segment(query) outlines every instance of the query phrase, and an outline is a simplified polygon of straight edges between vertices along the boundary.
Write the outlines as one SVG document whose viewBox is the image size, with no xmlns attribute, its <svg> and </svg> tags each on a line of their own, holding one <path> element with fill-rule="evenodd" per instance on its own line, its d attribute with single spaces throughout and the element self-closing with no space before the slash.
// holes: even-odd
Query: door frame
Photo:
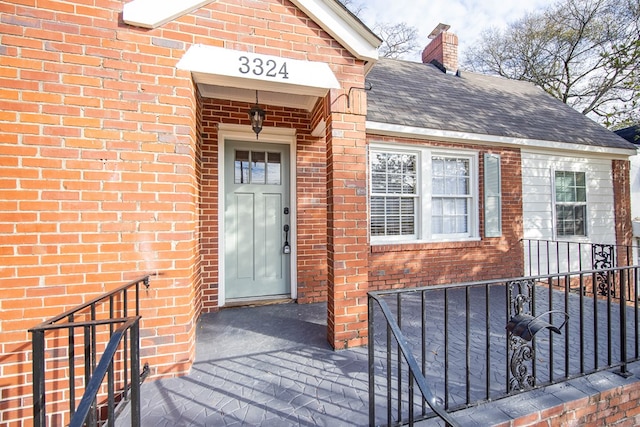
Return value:
<svg viewBox="0 0 640 427">
<path fill-rule="evenodd" d="M 225 235 L 224 231 L 225 193 L 225 160 L 225 142 L 228 140 L 254 142 L 256 137 L 250 126 L 219 123 L 218 128 L 218 252 L 218 306 L 224 306 L 226 302 L 225 269 Z M 297 299 L 297 220 L 296 215 L 297 209 L 296 196 L 296 130 L 288 128 L 264 127 L 261 131 L 257 142 L 268 144 L 272 143 L 288 145 L 290 150 L 289 171 L 289 205 L 290 210 L 289 217 L 290 232 L 289 239 L 291 245 L 290 268 L 291 298 Z"/>
</svg>

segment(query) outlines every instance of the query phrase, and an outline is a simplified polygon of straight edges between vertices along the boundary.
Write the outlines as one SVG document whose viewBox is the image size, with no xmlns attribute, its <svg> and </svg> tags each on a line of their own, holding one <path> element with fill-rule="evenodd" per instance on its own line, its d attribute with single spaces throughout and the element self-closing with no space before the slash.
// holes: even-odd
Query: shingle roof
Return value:
<svg viewBox="0 0 640 427">
<path fill-rule="evenodd" d="M 614 131 L 616 134 L 630 142 L 640 146 L 640 124 Z"/>
<path fill-rule="evenodd" d="M 431 64 L 385 59 L 380 59 L 366 77 L 372 88 L 368 93 L 368 109 L 367 120 L 377 122 L 422 128 L 559 142 L 625 149 L 635 148 L 630 143 L 530 83 L 463 71 L 459 75 L 447 74 Z"/>
</svg>

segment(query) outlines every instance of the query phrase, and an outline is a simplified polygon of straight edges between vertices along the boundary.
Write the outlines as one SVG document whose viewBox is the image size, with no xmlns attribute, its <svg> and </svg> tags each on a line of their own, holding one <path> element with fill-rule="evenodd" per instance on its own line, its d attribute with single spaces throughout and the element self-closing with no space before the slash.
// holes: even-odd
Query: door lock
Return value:
<svg viewBox="0 0 640 427">
<path fill-rule="evenodd" d="M 285 240 L 283 248 L 283 253 L 286 254 L 290 254 L 291 250 L 291 248 L 289 244 L 288 239 L 289 225 L 285 223 L 284 228 L 285 236 Z M 285 208 L 285 213 L 287 213 L 288 208 Z"/>
</svg>

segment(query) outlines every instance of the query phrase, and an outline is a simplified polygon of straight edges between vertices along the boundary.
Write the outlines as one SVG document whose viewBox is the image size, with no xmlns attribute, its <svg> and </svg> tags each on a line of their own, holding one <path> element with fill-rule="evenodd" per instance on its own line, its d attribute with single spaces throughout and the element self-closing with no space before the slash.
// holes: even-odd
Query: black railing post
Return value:
<svg viewBox="0 0 640 427">
<path fill-rule="evenodd" d="M 75 411 L 75 402 L 76 398 L 75 393 L 75 375 L 72 373 L 75 373 L 75 329 L 72 325 L 68 329 L 69 338 L 68 336 L 68 351 L 69 369 L 70 373 L 69 378 L 69 407 L 70 415 L 72 418 Z M 74 316 L 72 313 L 68 318 L 68 323 L 73 324 L 74 322 Z"/>
<path fill-rule="evenodd" d="M 45 339 L 43 330 L 33 330 L 32 335 L 33 363 L 32 367 L 33 375 L 33 411 L 34 427 L 46 427 L 45 390 Z"/>
<path fill-rule="evenodd" d="M 639 316 L 639 304 L 638 306 L 639 299 L 638 290 L 639 292 L 640 278 L 639 276 L 640 272 L 640 268 L 634 268 L 632 276 L 633 276 L 633 295 L 634 305 L 633 303 L 634 311 L 634 324 L 635 338 L 634 342 L 635 346 L 635 357 L 637 360 L 640 356 L 640 334 L 638 333 L 640 321 Z"/>
<path fill-rule="evenodd" d="M 132 326 L 129 334 L 131 342 L 131 365 L 132 363 L 131 372 L 132 377 L 131 380 L 131 406 L 132 422 L 131 420 L 132 427 L 140 427 L 141 421 L 140 389 L 140 373 L 139 332 L 139 325 L 140 321 L 138 317 Z"/>
<path fill-rule="evenodd" d="M 397 366 L 397 383 L 398 415 L 398 421 L 402 421 L 402 407 L 403 403 L 402 396 L 402 365 L 400 356 L 401 354 L 400 344 L 398 341 L 397 346 L 398 363 Z M 396 298 L 397 300 L 397 317 L 396 321 L 399 328 L 402 329 L 402 308 L 401 293 L 398 293 Z"/>
<path fill-rule="evenodd" d="M 620 351 L 621 363 L 622 363 L 619 374 L 626 378 L 630 377 L 632 374 L 627 371 L 627 338 L 626 336 L 627 332 L 626 299 L 624 298 L 627 281 L 626 275 L 627 271 L 623 270 L 619 270 L 620 280 L 620 290 L 619 294 L 620 308 Z"/>
<path fill-rule="evenodd" d="M 392 382 L 392 351 L 391 347 L 392 339 L 392 333 L 391 326 L 387 323 L 386 345 L 387 357 L 387 368 L 386 372 L 387 376 L 386 380 L 387 382 L 387 425 L 392 425 L 392 407 L 393 409 L 392 401 L 393 403 L 392 393 L 393 387 L 391 386 Z"/>
<path fill-rule="evenodd" d="M 368 368 L 369 384 L 369 427 L 375 427 L 375 362 L 374 339 L 374 308 L 372 298 L 369 294 L 368 297 L 368 360 L 369 364 Z"/>
</svg>

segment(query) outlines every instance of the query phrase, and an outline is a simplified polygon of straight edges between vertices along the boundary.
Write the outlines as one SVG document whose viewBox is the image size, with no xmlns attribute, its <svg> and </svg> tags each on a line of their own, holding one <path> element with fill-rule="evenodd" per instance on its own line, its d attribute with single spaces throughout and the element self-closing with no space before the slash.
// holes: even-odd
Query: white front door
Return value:
<svg viewBox="0 0 640 427">
<path fill-rule="evenodd" d="M 241 299 L 258 299 L 266 297 L 291 296 L 290 259 L 291 229 L 290 221 L 291 215 L 289 195 L 289 145 L 236 141 L 225 141 L 224 182 L 225 211 L 224 216 L 225 300 Z"/>
</svg>

